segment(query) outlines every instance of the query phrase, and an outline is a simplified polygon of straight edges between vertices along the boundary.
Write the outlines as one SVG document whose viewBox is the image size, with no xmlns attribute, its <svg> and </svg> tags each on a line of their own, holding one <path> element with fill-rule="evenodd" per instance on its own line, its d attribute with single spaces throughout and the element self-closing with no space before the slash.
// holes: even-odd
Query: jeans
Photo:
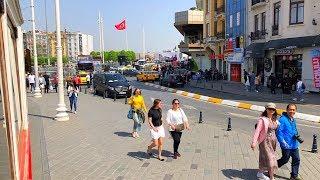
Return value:
<svg viewBox="0 0 320 180">
<path fill-rule="evenodd" d="M 134 123 L 133 130 L 134 132 L 141 131 L 141 123 L 142 123 L 140 118 L 138 114 L 139 113 L 133 112 L 133 119 Z"/>
<path fill-rule="evenodd" d="M 30 83 L 30 91 L 33 92 L 34 92 L 35 88 L 35 83 Z"/>
<path fill-rule="evenodd" d="M 300 162 L 299 149 L 282 149 L 282 155 L 281 159 L 278 160 L 278 166 L 279 168 L 285 164 L 289 161 L 290 157 L 292 157 L 291 168 L 291 177 L 292 177 L 296 178 L 298 175 Z"/>
<path fill-rule="evenodd" d="M 298 91 L 296 92 L 297 100 L 302 100 L 303 98 L 303 96 L 304 92 L 302 91 Z"/>
<path fill-rule="evenodd" d="M 77 97 L 75 95 L 71 95 L 73 96 L 69 97 L 70 104 L 70 108 L 72 112 L 73 108 L 74 108 L 74 111 L 77 111 Z"/>
<path fill-rule="evenodd" d="M 174 153 L 178 153 L 178 149 L 179 147 L 180 141 L 182 134 L 182 132 L 170 131 L 172 137 L 174 141 L 173 147 L 174 149 Z"/>
</svg>

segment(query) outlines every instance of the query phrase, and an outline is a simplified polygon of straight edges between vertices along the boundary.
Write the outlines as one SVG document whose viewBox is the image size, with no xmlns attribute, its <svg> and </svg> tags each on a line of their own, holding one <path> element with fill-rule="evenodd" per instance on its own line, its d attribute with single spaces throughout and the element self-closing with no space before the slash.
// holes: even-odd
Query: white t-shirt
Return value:
<svg viewBox="0 0 320 180">
<path fill-rule="evenodd" d="M 175 111 L 171 109 L 167 112 L 166 120 L 168 124 L 178 125 L 179 124 L 183 124 L 183 123 L 188 121 L 188 120 L 184 112 L 180 107 L 179 109 Z M 171 131 L 172 131 L 171 127 L 170 130 Z"/>
<path fill-rule="evenodd" d="M 29 83 L 35 83 L 35 75 L 29 75 L 28 77 Z"/>
<path fill-rule="evenodd" d="M 89 73 L 86 77 L 86 81 L 89 82 L 90 82 L 90 77 Z"/>
</svg>

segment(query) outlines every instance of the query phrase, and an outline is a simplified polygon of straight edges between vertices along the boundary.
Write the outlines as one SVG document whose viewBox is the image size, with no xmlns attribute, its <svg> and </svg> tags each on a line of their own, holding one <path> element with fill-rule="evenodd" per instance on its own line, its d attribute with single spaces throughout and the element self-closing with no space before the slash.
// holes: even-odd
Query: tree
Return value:
<svg viewBox="0 0 320 180">
<path fill-rule="evenodd" d="M 126 51 L 126 56 L 129 61 L 134 61 L 136 58 L 135 53 L 132 51 Z"/>
<path fill-rule="evenodd" d="M 113 51 L 113 50 L 108 53 L 110 53 L 109 57 L 110 55 L 110 59 L 108 60 L 113 61 L 117 61 L 118 60 L 118 56 L 119 52 Z"/>
<path fill-rule="evenodd" d="M 193 58 L 190 60 L 190 66 L 192 71 L 198 71 L 199 69 L 199 68 L 197 64 Z"/>
</svg>

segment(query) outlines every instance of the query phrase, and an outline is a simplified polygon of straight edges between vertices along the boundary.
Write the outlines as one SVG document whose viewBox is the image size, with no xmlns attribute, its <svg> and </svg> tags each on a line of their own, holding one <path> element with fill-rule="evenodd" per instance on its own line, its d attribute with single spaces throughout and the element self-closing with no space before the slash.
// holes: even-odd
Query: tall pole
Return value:
<svg viewBox="0 0 320 180">
<path fill-rule="evenodd" d="M 33 46 L 34 64 L 35 82 L 35 91 L 34 96 L 35 98 L 39 98 L 42 97 L 41 91 L 39 87 L 39 82 L 38 65 L 37 53 L 36 40 L 35 23 L 35 19 L 34 4 L 34 0 L 31 0 L 31 4 L 32 22 L 32 26 L 33 42 Z"/>
<path fill-rule="evenodd" d="M 60 21 L 60 0 L 55 0 L 55 8 L 56 24 L 56 28 L 57 48 L 56 46 L 57 52 L 57 56 L 58 76 L 58 86 L 59 102 L 57 110 L 57 115 L 56 113 L 55 119 L 58 121 L 68 121 L 69 119 L 69 117 L 67 113 L 65 112 L 67 111 L 66 106 L 64 100 L 64 95 L 63 76 L 63 70 L 62 53 L 61 40 Z"/>
<path fill-rule="evenodd" d="M 128 51 L 129 50 L 128 45 L 128 40 L 127 29 L 125 29 L 126 41 L 126 50 Z"/>
<path fill-rule="evenodd" d="M 143 35 L 143 59 L 147 59 L 144 57 L 146 56 L 145 43 L 145 34 L 144 25 L 142 30 L 143 32 L 142 31 Z"/>
<path fill-rule="evenodd" d="M 101 25 L 102 23 L 100 11 L 99 12 L 98 16 L 98 20 L 99 34 L 99 38 L 100 52 L 100 56 L 102 60 L 103 63 L 104 61 L 102 47 L 102 30 Z"/>
<path fill-rule="evenodd" d="M 102 50 L 102 61 L 104 65 L 104 53 L 105 49 L 104 44 L 104 28 L 103 17 L 101 17 L 101 36 Z"/>
<path fill-rule="evenodd" d="M 47 14 L 47 0 L 44 1 L 45 5 L 45 18 L 46 32 L 47 39 L 46 46 L 47 46 L 46 50 L 47 56 L 47 61 L 49 67 L 51 63 L 50 63 L 49 48 L 49 40 L 48 29 Z"/>
</svg>

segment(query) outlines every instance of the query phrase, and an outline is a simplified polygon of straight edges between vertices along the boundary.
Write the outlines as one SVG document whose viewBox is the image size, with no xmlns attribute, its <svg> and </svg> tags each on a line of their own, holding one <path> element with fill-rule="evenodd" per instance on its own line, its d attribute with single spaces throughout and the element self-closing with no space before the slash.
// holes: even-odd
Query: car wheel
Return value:
<svg viewBox="0 0 320 180">
<path fill-rule="evenodd" d="M 103 97 L 104 99 L 109 97 L 109 94 L 107 90 L 103 93 Z"/>
</svg>

